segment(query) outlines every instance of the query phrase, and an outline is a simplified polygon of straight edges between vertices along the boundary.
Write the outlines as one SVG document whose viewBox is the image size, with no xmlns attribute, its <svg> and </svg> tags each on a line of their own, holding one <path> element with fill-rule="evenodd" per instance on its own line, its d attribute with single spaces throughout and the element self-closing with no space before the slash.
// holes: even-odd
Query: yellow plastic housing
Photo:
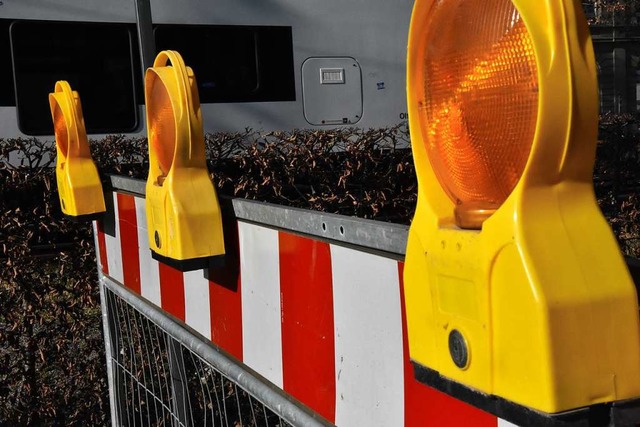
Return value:
<svg viewBox="0 0 640 427">
<path fill-rule="evenodd" d="M 91 155 L 85 128 L 80 98 L 78 92 L 72 90 L 68 82 L 59 80 L 55 85 L 54 93 L 49 93 L 49 103 L 54 126 L 57 156 L 56 163 L 56 177 L 62 213 L 66 215 L 77 217 L 99 214 L 105 212 L 104 194 L 98 172 Z"/>
<path fill-rule="evenodd" d="M 149 244 L 152 251 L 162 257 L 177 261 L 197 260 L 221 255 L 225 252 L 220 208 L 215 189 L 210 179 L 206 165 L 204 136 L 199 99 L 195 77 L 191 68 L 186 67 L 180 55 L 173 51 L 162 51 L 155 59 L 154 66 L 145 72 L 145 90 L 150 166 L 146 189 L 146 201 Z"/>
<path fill-rule="evenodd" d="M 466 43 L 477 36 L 470 23 L 442 35 L 441 39 L 428 37 L 433 18 L 437 5 L 452 1 L 464 7 L 473 2 L 454 0 L 417 0 L 413 10 L 408 47 L 408 102 L 413 154 L 419 182 L 418 205 L 410 230 L 404 274 L 410 354 L 413 361 L 470 388 L 546 413 L 557 413 L 594 404 L 640 397 L 640 336 L 636 291 L 613 235 L 597 205 L 592 182 L 598 122 L 597 77 L 592 43 L 580 2 L 572 0 L 521 0 L 489 1 L 484 4 L 515 8 L 514 20 L 522 20 L 534 49 L 537 79 L 537 111 L 532 141 L 518 140 L 522 150 L 529 150 L 521 175 L 479 222 L 480 230 L 461 229 L 457 224 L 456 211 L 459 203 L 435 166 L 442 161 L 434 149 L 433 118 L 425 111 L 434 96 L 432 82 L 425 80 L 431 56 L 448 37 L 460 38 L 453 43 Z M 450 353 L 448 339 L 453 329 L 461 333 L 468 348 L 468 361 L 458 368 Z M 495 126 L 506 126 L 504 110 L 499 108 L 483 119 Z M 489 165 L 503 155 L 516 159 L 519 153 L 507 154 L 495 149 L 486 159 Z M 467 123 L 477 118 L 443 114 L 439 119 Z M 491 57 L 476 57 L 478 67 L 491 67 Z M 490 24 L 488 16 L 477 13 L 476 20 Z M 480 145 L 505 141 L 487 138 Z"/>
</svg>

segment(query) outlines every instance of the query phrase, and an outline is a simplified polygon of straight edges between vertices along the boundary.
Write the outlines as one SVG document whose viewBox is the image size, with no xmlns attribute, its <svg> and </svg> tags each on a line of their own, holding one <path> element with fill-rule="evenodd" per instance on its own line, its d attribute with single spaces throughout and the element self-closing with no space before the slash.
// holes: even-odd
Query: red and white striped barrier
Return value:
<svg viewBox="0 0 640 427">
<path fill-rule="evenodd" d="M 115 238 L 105 233 L 101 225 L 96 223 L 99 265 L 103 273 L 173 315 L 338 426 L 511 426 L 509 423 L 417 382 L 409 358 L 404 310 L 402 272 L 404 263 L 389 258 L 237 220 L 237 239 L 229 246 L 226 267 L 182 273 L 153 259 L 148 247 L 144 198 L 113 192 L 113 206 L 115 214 Z M 228 227 L 226 233 L 236 232 Z"/>
</svg>

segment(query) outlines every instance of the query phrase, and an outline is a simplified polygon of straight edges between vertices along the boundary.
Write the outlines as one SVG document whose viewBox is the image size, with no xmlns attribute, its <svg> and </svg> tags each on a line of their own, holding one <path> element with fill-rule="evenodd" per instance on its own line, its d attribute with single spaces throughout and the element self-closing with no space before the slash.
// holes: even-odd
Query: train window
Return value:
<svg viewBox="0 0 640 427">
<path fill-rule="evenodd" d="M 30 135 L 48 135 L 53 133 L 48 101 L 48 94 L 53 91 L 56 80 L 66 80 L 81 94 L 87 133 L 133 132 L 138 126 L 138 111 L 135 97 L 136 89 L 134 81 L 140 73 L 134 65 L 134 47 L 131 29 L 124 25 L 109 24 L 29 21 L 17 21 L 12 23 L 10 29 L 18 120 L 19 130 Z"/>
<path fill-rule="evenodd" d="M 9 33 L 9 29 L 11 21 L 7 20 L 0 20 L 0 107 L 5 106 L 15 106 L 15 97 L 13 83 L 11 53 L 11 49 Z"/>
<path fill-rule="evenodd" d="M 295 101 L 292 35 L 291 27 L 163 25 L 158 25 L 155 29 L 156 46 L 158 51 L 170 49 L 180 52 L 186 64 L 193 68 L 198 84 L 201 103 Z"/>
</svg>

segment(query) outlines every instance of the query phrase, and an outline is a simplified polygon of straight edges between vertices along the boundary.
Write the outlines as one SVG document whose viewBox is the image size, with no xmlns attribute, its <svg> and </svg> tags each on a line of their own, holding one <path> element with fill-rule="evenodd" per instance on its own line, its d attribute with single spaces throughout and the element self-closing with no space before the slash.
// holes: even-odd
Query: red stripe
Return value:
<svg viewBox="0 0 640 427">
<path fill-rule="evenodd" d="M 497 427 L 497 419 L 494 415 L 487 413 L 454 398 L 418 382 L 414 376 L 413 366 L 410 362 L 404 298 L 404 286 L 403 277 L 404 263 L 399 262 L 398 266 L 400 282 L 401 304 L 403 327 L 405 386 L 405 427 L 430 425 L 437 426 L 460 426 Z"/>
<path fill-rule="evenodd" d="M 101 219 L 96 222 L 97 226 L 98 242 L 98 253 L 100 266 L 104 274 L 107 275 L 109 274 L 108 262 L 106 244 L 106 238 L 105 236 L 103 220 Z"/>
<path fill-rule="evenodd" d="M 138 238 L 138 233 L 135 202 L 135 198 L 130 195 L 119 193 L 117 195 L 120 238 L 123 268 L 123 280 L 126 287 L 138 294 L 141 294 L 140 277 L 140 268 Z"/>
<path fill-rule="evenodd" d="M 242 336 L 242 318 L 239 243 L 237 223 L 225 227 L 225 244 L 226 254 L 224 267 L 209 269 L 209 288 L 211 328 L 211 340 L 217 345 L 221 347 L 241 361 L 243 353 Z"/>
<path fill-rule="evenodd" d="M 159 265 L 159 270 L 161 301 L 161 308 L 184 322 L 185 319 L 185 305 L 184 278 L 182 272 L 160 262 Z"/>
<path fill-rule="evenodd" d="M 281 232 L 279 232 L 282 329 L 283 372 L 284 390 L 292 395 L 329 420 L 334 422 L 336 401 L 333 299 L 330 249 L 329 244 Z"/>
</svg>

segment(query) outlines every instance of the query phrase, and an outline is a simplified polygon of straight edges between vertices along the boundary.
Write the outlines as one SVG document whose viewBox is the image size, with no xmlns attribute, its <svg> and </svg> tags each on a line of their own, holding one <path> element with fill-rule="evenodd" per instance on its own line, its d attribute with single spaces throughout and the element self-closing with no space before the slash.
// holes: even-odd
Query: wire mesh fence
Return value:
<svg viewBox="0 0 640 427">
<path fill-rule="evenodd" d="M 299 425 L 325 426 L 330 425 L 238 362 L 204 342 L 160 311 L 108 279 L 103 279 L 102 284 L 107 325 L 108 357 L 111 364 L 112 388 L 115 418 L 114 425 L 129 426 L 175 426 L 284 427 Z"/>
</svg>

